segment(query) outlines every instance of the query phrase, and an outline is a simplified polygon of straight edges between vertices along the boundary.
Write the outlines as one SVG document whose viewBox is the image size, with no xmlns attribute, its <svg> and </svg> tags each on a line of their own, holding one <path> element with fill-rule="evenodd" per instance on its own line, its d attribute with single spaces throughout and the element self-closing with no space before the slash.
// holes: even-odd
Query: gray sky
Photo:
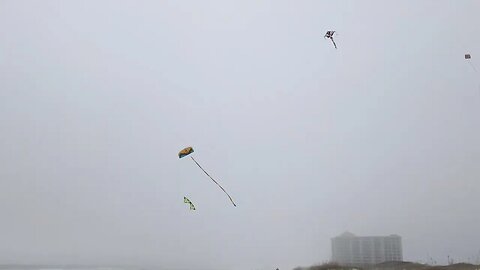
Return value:
<svg viewBox="0 0 480 270">
<path fill-rule="evenodd" d="M 480 1 L 65 1 L 0 1 L 0 263 L 88 263 L 156 265 L 169 268 L 254 269 L 287 268 L 321 262 L 330 259 L 330 238 L 348 230 L 359 235 L 399 234 L 403 237 L 404 259 L 445 262 L 448 254 L 458 260 L 475 260 L 480 253 L 480 165 L 480 92 L 478 76 L 463 58 L 468 51 L 480 69 Z M 198 161 L 232 194 L 239 207 L 233 208 L 228 199 L 189 159 L 178 160 L 177 151 L 192 144 Z M 337 51 L 323 36 L 327 30 L 337 30 Z M 192 213 L 182 201 L 185 194 L 196 204 L 198 211 Z"/>
</svg>

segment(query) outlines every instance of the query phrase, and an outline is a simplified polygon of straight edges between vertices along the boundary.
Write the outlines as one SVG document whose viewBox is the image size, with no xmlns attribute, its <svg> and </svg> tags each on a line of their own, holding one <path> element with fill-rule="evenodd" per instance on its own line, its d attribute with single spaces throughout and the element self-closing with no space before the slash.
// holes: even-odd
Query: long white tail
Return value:
<svg viewBox="0 0 480 270">
<path fill-rule="evenodd" d="M 204 170 L 198 162 L 191 156 L 190 156 L 191 158 L 200 169 L 211 179 L 214 183 L 220 187 L 222 191 L 226 194 L 234 206 L 236 207 L 236 205 L 232 198 L 220 184 Z"/>
</svg>

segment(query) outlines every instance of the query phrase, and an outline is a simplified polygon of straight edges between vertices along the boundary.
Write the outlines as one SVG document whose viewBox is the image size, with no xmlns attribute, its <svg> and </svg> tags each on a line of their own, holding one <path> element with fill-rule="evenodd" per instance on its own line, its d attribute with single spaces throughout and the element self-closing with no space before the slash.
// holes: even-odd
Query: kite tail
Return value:
<svg viewBox="0 0 480 270">
<path fill-rule="evenodd" d="M 478 72 L 474 64 L 470 61 L 468 61 L 475 73 L 478 74 Z M 479 85 L 478 89 L 479 87 L 479 93 L 480 91 L 480 83 Z"/>
<path fill-rule="evenodd" d="M 331 39 L 334 45 L 335 49 L 337 49 L 337 46 L 334 40 L 332 39 L 334 38 Z"/>
<path fill-rule="evenodd" d="M 236 207 L 236 205 L 233 200 L 232 198 L 220 184 L 211 176 L 207 173 L 195 159 L 191 156 L 190 156 L 191 158 L 200 169 L 212 180 L 215 184 L 219 186 L 222 190 L 228 197 L 234 206 Z"/>
<path fill-rule="evenodd" d="M 477 69 L 476 68 L 471 61 L 468 61 L 471 66 L 476 73 L 477 73 Z"/>
</svg>

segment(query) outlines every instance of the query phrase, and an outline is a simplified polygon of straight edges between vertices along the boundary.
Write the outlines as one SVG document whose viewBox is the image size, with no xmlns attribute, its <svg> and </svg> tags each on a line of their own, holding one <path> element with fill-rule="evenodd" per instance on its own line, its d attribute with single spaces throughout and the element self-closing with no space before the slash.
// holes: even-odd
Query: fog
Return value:
<svg viewBox="0 0 480 270">
<path fill-rule="evenodd" d="M 458 261 L 476 261 L 480 252 L 480 165 L 480 77 L 463 57 L 467 52 L 480 69 L 480 1 L 473 1 L 66 1 L 34 1 L 0 0 L 0 264 L 90 264 L 147 266 L 162 269 L 287 269 L 329 260 L 331 255 L 330 239 L 348 230 L 358 235 L 402 235 L 404 260 L 447 262 L 447 255 Z M 188 159 L 178 159 L 177 152 L 187 146 L 194 146 L 196 160 L 229 191 L 238 206 L 233 207 L 223 192 Z M 323 36 L 327 30 L 336 30 L 337 51 Z M 198 209 L 191 212 L 183 202 L 183 196 L 189 197 Z"/>
</svg>

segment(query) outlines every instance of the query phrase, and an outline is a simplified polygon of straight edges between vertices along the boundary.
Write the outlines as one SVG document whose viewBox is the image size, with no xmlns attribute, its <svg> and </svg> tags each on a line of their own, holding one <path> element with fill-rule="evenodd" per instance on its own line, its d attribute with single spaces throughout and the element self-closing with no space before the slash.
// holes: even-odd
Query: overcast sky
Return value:
<svg viewBox="0 0 480 270">
<path fill-rule="evenodd" d="M 79 263 L 149 265 L 175 269 L 285 269 L 327 261 L 331 255 L 330 239 L 348 230 L 358 235 L 402 235 L 405 260 L 446 262 L 447 257 L 473 262 L 480 256 L 480 99 L 479 76 L 463 57 L 468 52 L 480 72 L 480 1 L 256 1 L 36 1 L 0 0 L 0 263 Z M 239 206 L 233 207 L 226 196 L 188 159 L 177 159 L 178 150 L 193 145 L 196 159 L 228 190 Z M 337 51 L 323 36 L 327 30 L 336 30 Z M 197 206 L 197 212 L 189 211 L 182 198 L 187 195 Z"/>
</svg>

